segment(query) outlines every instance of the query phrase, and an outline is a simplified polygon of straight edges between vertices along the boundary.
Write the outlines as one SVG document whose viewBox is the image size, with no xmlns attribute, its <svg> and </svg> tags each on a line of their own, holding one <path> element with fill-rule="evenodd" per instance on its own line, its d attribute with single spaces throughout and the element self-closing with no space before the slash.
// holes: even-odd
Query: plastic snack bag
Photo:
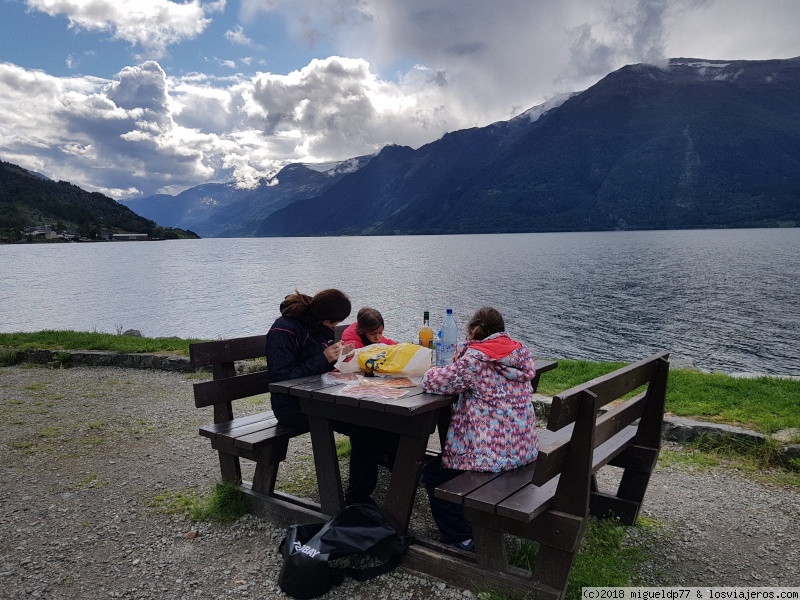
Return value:
<svg viewBox="0 0 800 600">
<path fill-rule="evenodd" d="M 368 373 L 414 376 L 422 376 L 431 367 L 431 350 L 413 343 L 399 343 L 394 345 L 374 344 L 365 347 L 358 350 L 352 362 L 357 362 L 361 370 Z"/>
</svg>

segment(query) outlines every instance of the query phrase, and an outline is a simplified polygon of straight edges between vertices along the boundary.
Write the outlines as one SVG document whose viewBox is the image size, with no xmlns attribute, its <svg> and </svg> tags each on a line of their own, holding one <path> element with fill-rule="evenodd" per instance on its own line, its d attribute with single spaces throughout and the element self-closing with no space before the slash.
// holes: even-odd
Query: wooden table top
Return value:
<svg viewBox="0 0 800 600">
<path fill-rule="evenodd" d="M 355 406 L 366 410 L 412 416 L 436 410 L 444 406 L 452 404 L 457 398 L 458 394 L 440 394 L 426 393 L 420 385 L 412 388 L 403 388 L 407 393 L 403 397 L 393 399 L 375 398 L 357 398 L 340 393 L 347 384 L 325 384 L 320 375 L 316 375 L 297 379 L 273 383 L 269 385 L 270 392 L 282 393 L 301 398 L 309 398 L 316 401 L 325 402 L 346 406 Z"/>
</svg>

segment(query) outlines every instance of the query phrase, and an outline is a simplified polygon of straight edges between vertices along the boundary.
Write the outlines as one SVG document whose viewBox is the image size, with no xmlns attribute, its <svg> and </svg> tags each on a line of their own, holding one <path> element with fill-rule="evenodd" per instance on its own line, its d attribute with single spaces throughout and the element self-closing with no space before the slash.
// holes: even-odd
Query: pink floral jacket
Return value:
<svg viewBox="0 0 800 600">
<path fill-rule="evenodd" d="M 460 398 L 453 408 L 453 414 L 442 455 L 443 465 L 451 469 L 496 472 L 510 470 L 537 460 L 539 447 L 530 381 L 535 377 L 534 358 L 528 349 L 502 332 L 480 341 L 469 341 L 458 347 L 453 364 L 429 369 L 421 381 L 426 390 L 438 393 L 460 393 Z"/>
</svg>

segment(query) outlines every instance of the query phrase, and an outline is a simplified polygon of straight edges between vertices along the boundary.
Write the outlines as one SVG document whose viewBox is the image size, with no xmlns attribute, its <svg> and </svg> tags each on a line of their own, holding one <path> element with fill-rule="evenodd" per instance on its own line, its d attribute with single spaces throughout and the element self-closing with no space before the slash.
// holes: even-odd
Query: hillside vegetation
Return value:
<svg viewBox="0 0 800 600">
<path fill-rule="evenodd" d="M 161 226 L 151 220 L 143 218 L 111 198 L 95 192 L 88 192 L 70 183 L 62 181 L 57 182 L 43 178 L 11 163 L 0 161 L 0 239 L 17 240 L 23 237 L 25 228 L 48 225 L 57 230 L 70 230 L 87 239 L 99 239 L 101 228 L 116 233 L 146 233 L 152 239 L 197 238 L 196 234 L 190 231 Z"/>
</svg>

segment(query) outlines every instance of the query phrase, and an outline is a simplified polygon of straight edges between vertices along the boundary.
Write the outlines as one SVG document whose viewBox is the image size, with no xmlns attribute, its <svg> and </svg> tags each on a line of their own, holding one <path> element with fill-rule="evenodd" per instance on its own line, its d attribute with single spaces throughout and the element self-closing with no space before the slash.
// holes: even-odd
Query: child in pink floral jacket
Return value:
<svg viewBox="0 0 800 600">
<path fill-rule="evenodd" d="M 422 382 L 426 391 L 441 393 L 461 393 L 460 398 L 453 408 L 453 413 L 441 459 L 426 465 L 423 478 L 430 499 L 433 516 L 445 542 L 466 550 L 473 550 L 471 528 L 464 518 L 462 506 L 435 498 L 434 491 L 437 486 L 465 471 L 485 471 L 498 472 L 514 469 L 537 460 L 538 443 L 535 415 L 531 400 L 531 381 L 535 375 L 534 358 L 528 349 L 507 335 L 502 315 L 494 308 L 484 307 L 477 311 L 467 326 L 467 342 L 458 348 L 452 364 L 429 369 Z"/>
</svg>

